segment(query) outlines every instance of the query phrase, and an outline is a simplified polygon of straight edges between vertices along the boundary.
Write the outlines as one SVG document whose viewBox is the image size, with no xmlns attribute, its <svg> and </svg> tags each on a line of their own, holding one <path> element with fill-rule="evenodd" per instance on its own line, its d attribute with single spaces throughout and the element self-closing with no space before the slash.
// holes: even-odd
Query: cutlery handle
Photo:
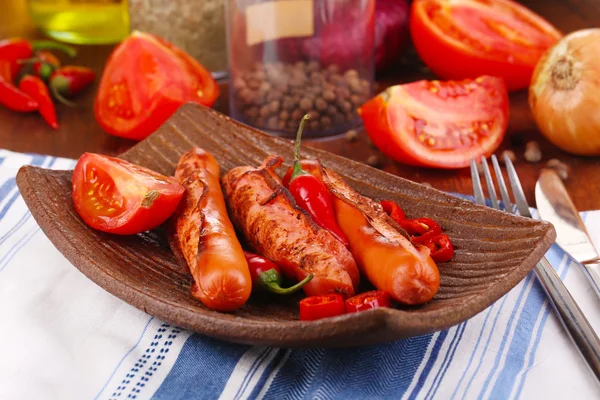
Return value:
<svg viewBox="0 0 600 400">
<path fill-rule="evenodd" d="M 554 309 L 558 315 L 561 323 L 587 362 L 592 371 L 598 380 L 600 380 L 600 340 L 577 304 L 560 278 L 556 273 L 545 257 L 536 265 L 534 270 L 538 278 L 547 294 Z"/>
</svg>

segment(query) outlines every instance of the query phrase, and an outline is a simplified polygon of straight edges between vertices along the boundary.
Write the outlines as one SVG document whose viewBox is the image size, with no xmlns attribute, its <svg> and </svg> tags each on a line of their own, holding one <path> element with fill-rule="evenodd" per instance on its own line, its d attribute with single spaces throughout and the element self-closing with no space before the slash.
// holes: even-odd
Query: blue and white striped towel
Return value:
<svg viewBox="0 0 600 400">
<path fill-rule="evenodd" d="M 362 399 L 366 398 L 431 399 L 521 398 L 526 399 L 600 399 L 600 390 L 549 308 L 541 288 L 531 274 L 508 294 L 479 315 L 449 330 L 381 345 L 352 349 L 291 350 L 231 344 L 192 333 L 162 322 L 126 304 L 89 281 L 58 252 L 40 230 L 28 211 L 16 187 L 15 176 L 21 164 L 29 164 L 58 169 L 71 169 L 74 161 L 46 156 L 18 154 L 0 150 L 0 325 L 0 399 L 230 399 Z M 554 247 L 547 255 L 594 325 L 600 333 L 600 306 L 578 268 Z M 581 213 L 591 232 L 600 246 L 600 215 L 600 211 Z"/>
</svg>

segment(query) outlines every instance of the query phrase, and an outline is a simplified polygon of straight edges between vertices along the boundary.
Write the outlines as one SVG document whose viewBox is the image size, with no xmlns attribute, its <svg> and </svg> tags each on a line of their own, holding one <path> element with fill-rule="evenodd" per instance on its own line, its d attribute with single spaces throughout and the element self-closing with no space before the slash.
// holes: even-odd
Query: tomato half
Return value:
<svg viewBox="0 0 600 400">
<path fill-rule="evenodd" d="M 551 24 L 527 8 L 511 0 L 415 0 L 411 8 L 410 31 L 417 52 L 426 65 L 437 75 L 443 79 L 456 79 L 475 78 L 482 75 L 490 75 L 503 77 L 509 90 L 521 89 L 529 86 L 534 68 L 544 52 L 562 36 Z"/>
<path fill-rule="evenodd" d="M 110 134 L 136 140 L 141 140 L 153 132 L 163 123 L 185 102 L 196 102 L 210 107 L 219 95 L 219 87 L 209 72 L 195 60 L 182 50 L 162 39 L 150 34 L 135 31 L 111 53 L 100 82 L 94 106 L 95 115 L 100 126 Z"/>
<path fill-rule="evenodd" d="M 305 298 L 300 301 L 300 320 L 306 320 L 304 321 L 315 320 L 340 315 L 345 313 L 345 305 L 343 296 L 339 294 L 327 294 L 329 295 L 311 296 Z"/>
<path fill-rule="evenodd" d="M 379 290 L 375 290 L 371 291 L 365 292 L 350 298 L 345 301 L 346 312 L 349 313 L 364 311 L 375 308 L 384 307 L 390 307 L 391 305 L 390 295 L 386 292 Z"/>
<path fill-rule="evenodd" d="M 509 111 L 507 90 L 501 78 L 483 76 L 474 80 L 454 81 L 420 81 L 391 87 L 366 103 L 358 110 L 368 135 L 376 146 L 385 154 L 395 160 L 405 164 L 449 169 L 467 167 L 471 159 L 490 154 L 500 145 L 506 131 Z"/>
<path fill-rule="evenodd" d="M 148 169 L 117 158 L 85 152 L 78 161 L 72 177 L 72 196 L 77 212 L 86 223 L 93 228 L 105 232 L 124 235 L 140 233 L 157 227 L 168 219 L 176 209 L 184 193 L 185 189 L 173 177 L 167 177 Z"/>
</svg>

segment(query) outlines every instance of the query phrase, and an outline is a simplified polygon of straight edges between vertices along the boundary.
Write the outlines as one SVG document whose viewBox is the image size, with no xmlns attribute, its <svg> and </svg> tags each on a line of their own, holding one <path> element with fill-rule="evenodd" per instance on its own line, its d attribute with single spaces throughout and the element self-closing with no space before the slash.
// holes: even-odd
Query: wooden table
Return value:
<svg viewBox="0 0 600 400">
<path fill-rule="evenodd" d="M 79 110 L 59 105 L 57 110 L 61 126 L 58 131 L 52 131 L 37 115 L 23 115 L 0 108 L 0 148 L 23 152 L 34 152 L 66 157 L 77 158 L 84 152 L 96 152 L 115 155 L 132 146 L 133 142 L 114 137 L 103 132 L 95 121 L 93 113 L 94 87 L 77 99 L 82 106 Z M 577 207 L 581 210 L 600 209 L 600 163 L 598 158 L 584 158 L 570 156 L 554 147 L 539 134 L 532 120 L 527 103 L 527 93 L 523 91 L 511 95 L 511 116 L 507 135 L 499 150 L 511 149 L 517 154 L 518 160 L 516 166 L 530 204 L 534 206 L 534 187 L 540 169 L 549 158 L 559 158 L 570 166 L 570 175 L 566 185 Z M 310 142 L 311 145 L 360 161 L 364 162 L 372 155 L 378 155 L 382 161 L 381 169 L 418 182 L 427 182 L 441 190 L 472 194 L 470 174 L 468 169 L 449 171 L 427 169 L 404 166 L 380 156 L 377 150 L 369 146 L 365 133 L 361 131 L 358 140 L 351 143 L 342 137 Z M 552 22 L 557 28 L 566 33 L 577 29 L 600 26 L 600 9 L 596 0 L 522 0 L 521 2 Z M 0 15 L 0 38 L 15 36 L 36 37 L 40 36 L 29 19 L 24 0 L 16 0 L 9 3 Z M 92 67 L 100 75 L 113 46 L 79 46 L 78 64 Z M 381 86 L 430 77 L 419 72 L 422 66 L 417 61 L 398 72 L 377 77 Z M 540 143 L 544 158 L 543 162 L 534 165 L 525 162 L 523 158 L 525 143 L 533 139 Z M 216 110 L 227 112 L 227 87 L 223 87 L 222 95 L 215 105 Z"/>
</svg>

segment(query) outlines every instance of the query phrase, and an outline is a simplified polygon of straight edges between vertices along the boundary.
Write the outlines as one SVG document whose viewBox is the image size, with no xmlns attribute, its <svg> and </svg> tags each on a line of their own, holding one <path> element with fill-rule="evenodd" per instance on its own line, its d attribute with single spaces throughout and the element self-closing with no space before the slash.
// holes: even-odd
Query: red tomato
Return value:
<svg viewBox="0 0 600 400">
<path fill-rule="evenodd" d="M 375 145 L 386 155 L 404 164 L 449 169 L 467 167 L 471 159 L 490 154 L 498 147 L 504 136 L 508 122 L 508 94 L 501 78 L 483 76 L 474 80 L 454 81 L 420 81 L 391 87 L 363 105 L 359 110 L 367 133 Z"/>
<path fill-rule="evenodd" d="M 136 140 L 141 140 L 153 132 L 162 124 L 185 102 L 196 102 L 210 107 L 219 95 L 219 87 L 208 71 L 182 50 L 160 38 L 150 34 L 135 31 L 112 52 L 105 68 L 99 87 L 94 106 L 95 115 L 99 125 L 110 134 Z"/>
<path fill-rule="evenodd" d="M 327 294 L 329 295 L 311 296 L 307 297 L 300 301 L 300 320 L 308 321 L 340 315 L 345 313 L 344 297 L 339 294 Z"/>
<path fill-rule="evenodd" d="M 412 5 L 410 21 L 410 32 L 417 52 L 426 65 L 437 75 L 444 79 L 456 79 L 475 78 L 482 75 L 489 75 L 503 77 L 509 90 L 521 89 L 529 86 L 534 68 L 544 52 L 562 36 L 552 25 L 530 10 L 510 0 L 463 0 L 459 1 L 445 0 L 415 0 Z"/>
<path fill-rule="evenodd" d="M 379 290 L 372 290 L 374 291 L 365 292 L 350 298 L 345 301 L 346 312 L 349 313 L 364 311 L 370 309 L 381 307 L 390 307 L 391 305 L 390 295 L 386 292 Z"/>
<path fill-rule="evenodd" d="M 166 221 L 176 209 L 184 193 L 185 189 L 173 177 L 167 177 L 148 169 L 117 158 L 85 152 L 78 161 L 72 177 L 72 195 L 77 212 L 86 223 L 93 228 L 105 232 L 124 235 L 140 233 L 154 228 Z"/>
</svg>

